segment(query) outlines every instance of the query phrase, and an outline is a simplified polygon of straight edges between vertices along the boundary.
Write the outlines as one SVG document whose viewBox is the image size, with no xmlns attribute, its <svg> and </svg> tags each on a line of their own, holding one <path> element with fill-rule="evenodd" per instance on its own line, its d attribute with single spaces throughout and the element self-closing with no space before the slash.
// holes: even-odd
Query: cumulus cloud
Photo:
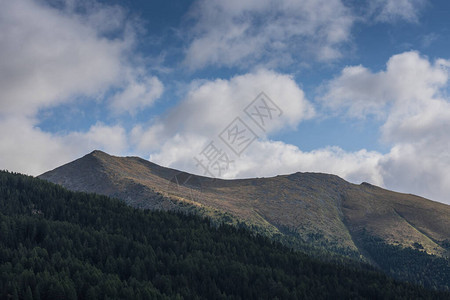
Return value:
<svg viewBox="0 0 450 300">
<path fill-rule="evenodd" d="M 62 137 L 64 144 L 72 148 L 77 149 L 80 153 L 85 154 L 93 149 L 101 149 L 109 153 L 124 153 L 127 149 L 128 138 L 125 129 L 119 125 L 111 126 L 105 125 L 99 122 L 94 125 L 86 132 L 72 132 L 69 134 Z M 82 144 L 82 147 L 77 146 Z"/>
<path fill-rule="evenodd" d="M 386 78 L 382 76 L 383 72 L 376 74 L 371 73 L 366 67 L 360 66 L 352 66 L 344 68 L 339 76 L 327 84 L 326 93 L 321 99 L 327 108 L 340 113 L 344 112 L 351 117 L 363 118 L 369 115 L 382 115 L 384 112 L 383 108 L 389 100 L 386 95 Z"/>
<path fill-rule="evenodd" d="M 334 110 L 342 110 L 352 117 L 362 118 L 368 115 L 372 115 L 383 114 L 386 109 L 386 105 L 396 103 L 401 105 L 411 101 L 415 101 L 415 103 L 422 103 L 424 99 L 428 100 L 433 98 L 447 82 L 447 72 L 448 62 L 444 60 L 436 60 L 433 65 L 425 58 L 421 58 L 417 52 L 412 51 L 392 56 L 386 64 L 386 71 L 381 71 L 377 73 L 373 73 L 363 66 L 351 66 L 344 68 L 340 75 L 328 83 L 326 88 L 326 92 L 322 99 L 326 106 Z"/>
<path fill-rule="evenodd" d="M 445 139 L 430 144 L 422 142 L 414 143 L 400 143 L 395 145 L 380 161 L 380 166 L 385 183 L 388 188 L 427 197 L 427 198 L 445 203 L 450 204 L 450 190 L 449 186 L 450 182 L 450 178 L 448 171 L 450 160 L 448 153 L 450 143 L 447 137 L 442 137 Z"/>
<path fill-rule="evenodd" d="M 127 82 L 123 90 L 112 97 L 111 103 L 111 107 L 115 113 L 123 113 L 127 112 L 133 114 L 138 110 L 152 105 L 163 93 L 164 87 L 161 81 L 156 76 L 145 76 L 142 78 L 132 78 Z"/>
<path fill-rule="evenodd" d="M 298 147 L 269 139 L 280 130 L 295 129 L 300 122 L 313 118 L 316 115 L 311 103 L 306 99 L 303 92 L 290 76 L 263 69 L 258 71 L 237 76 L 227 80 L 202 81 L 192 84 L 185 98 L 165 116 L 148 128 L 137 126 L 133 129 L 131 139 L 140 153 L 151 153 L 150 160 L 160 164 L 203 175 L 205 171 L 193 157 L 201 158 L 199 154 L 210 142 L 228 156 L 231 163 L 221 174 L 213 173 L 214 177 L 235 178 L 269 176 L 305 171 L 311 171 L 333 173 L 355 181 L 363 180 L 383 185 L 383 180 L 377 167 L 382 154 L 365 150 L 349 153 L 338 147 L 329 147 L 308 152 L 301 151 Z M 282 115 L 267 122 L 267 130 L 263 131 L 245 114 L 244 109 L 262 90 L 282 109 Z M 236 117 L 240 117 L 259 137 L 239 155 L 233 153 L 225 141 L 218 137 Z"/>
<path fill-rule="evenodd" d="M 450 176 L 447 171 L 450 165 L 450 157 L 448 153 L 450 146 L 450 100 L 447 93 L 448 88 L 450 60 L 437 59 L 433 63 L 426 57 L 421 56 L 416 52 L 407 52 L 392 56 L 387 63 L 386 70 L 375 73 L 361 66 L 345 68 L 340 75 L 327 84 L 327 91 L 322 100 L 326 107 L 345 113 L 349 117 L 363 118 L 367 115 L 383 112 L 382 119 L 384 123 L 380 129 L 383 142 L 392 146 L 391 150 L 383 156 L 379 163 L 380 171 L 387 187 L 403 191 L 427 196 L 448 203 L 450 192 L 449 184 Z"/>
<path fill-rule="evenodd" d="M 107 149 L 114 151 L 124 151 L 126 143 L 124 136 L 125 132 L 120 126 L 94 125 L 88 132 L 68 132 L 65 136 L 47 133 L 37 128 L 39 121 L 35 118 L 40 110 L 55 107 L 64 103 L 76 104 L 77 99 L 101 100 L 106 95 L 117 94 L 109 105 L 114 109 L 130 112 L 137 108 L 149 106 L 161 95 L 163 88 L 162 84 L 157 78 L 146 73 L 134 71 L 134 64 L 132 60 L 136 36 L 135 21 L 127 19 L 124 10 L 120 7 L 101 4 L 94 1 L 52 1 L 51 3 L 42 1 L 21 0 L 17 1 L 2 1 L 0 16 L 0 121 L 1 130 L 0 166 L 35 175 L 68 160 L 91 150 L 91 147 Z M 14 146 L 20 150 L 14 150 Z"/>
<path fill-rule="evenodd" d="M 353 27 L 360 22 L 376 22 L 391 23 L 400 20 L 408 22 L 418 22 L 420 12 L 425 5 L 425 0 L 383 0 L 348 2 L 340 0 L 304 0 L 298 1 L 280 0 L 225 1 L 215 0 L 197 0 L 189 13 L 186 33 L 189 44 L 186 49 L 184 63 L 193 70 L 207 66 L 220 66 L 245 68 L 255 63 L 270 67 L 283 67 L 304 62 L 312 58 L 321 61 L 330 61 L 342 57 L 344 48 L 351 45 Z"/>
<path fill-rule="evenodd" d="M 69 100 L 72 94 L 83 94 L 92 95 L 104 89 L 111 83 L 117 81 L 121 69 L 119 57 L 126 46 L 126 42 L 99 38 L 95 29 L 83 23 L 75 16 L 66 15 L 61 11 L 30 1 L 4 1 L 0 13 L 0 26 L 2 30 L 0 36 L 0 89 L 2 101 L 0 103 L 2 113 L 19 113 L 34 114 L 39 108 L 54 105 Z"/>
<path fill-rule="evenodd" d="M 127 139 L 124 129 L 119 126 L 107 126 L 100 123 L 94 125 L 86 132 L 74 132 L 64 135 L 57 135 L 42 131 L 37 127 L 31 119 L 24 117 L 19 117 L 15 116 L 0 119 L 0 134 L 1 138 L 0 149 L 0 164 L 1 168 L 33 175 L 37 175 L 68 162 L 89 152 L 93 149 L 100 149 L 113 153 L 122 153 L 126 151 Z"/>
<path fill-rule="evenodd" d="M 131 71 L 133 67 L 132 62 L 126 58 L 132 51 L 135 38 L 132 21 L 127 22 L 121 9 L 115 6 L 107 6 L 88 1 L 80 3 L 87 12 L 83 14 L 77 13 L 81 9 L 73 2 L 61 3 L 62 7 L 58 9 L 39 2 L 23 0 L 19 1 L 5 1 L 0 12 L 0 26 L 2 30 L 0 36 L 0 88 L 2 99 L 0 106 L 1 112 L 34 115 L 40 108 L 53 106 L 72 100 L 77 96 L 97 97 L 113 86 L 117 87 L 119 94 L 113 102 L 113 108 L 122 107 L 124 102 L 129 102 L 131 108 L 151 105 L 161 93 L 163 84 L 155 77 L 146 77 Z"/>
<path fill-rule="evenodd" d="M 303 92 L 297 85 L 291 76 L 262 69 L 253 73 L 236 76 L 228 80 L 219 79 L 211 81 L 202 81 L 191 83 L 190 89 L 185 98 L 179 105 L 175 107 L 160 121 L 145 131 L 138 125 L 133 131 L 137 144 L 138 149 L 151 149 L 155 143 L 169 137 L 173 137 L 181 133 L 190 133 L 207 137 L 212 137 L 218 134 L 236 117 L 240 116 L 245 117 L 244 110 L 261 91 L 265 92 L 282 111 L 282 118 L 274 118 L 265 129 L 267 133 L 272 133 L 287 127 L 295 128 L 300 121 L 314 116 L 314 110 L 311 103 L 307 101 Z M 266 134 L 261 131 L 261 135 Z"/>
<path fill-rule="evenodd" d="M 330 60 L 341 56 L 340 45 L 349 40 L 350 30 L 354 19 L 349 9 L 338 0 L 331 0 L 276 1 L 272 0 L 256 1 L 215 1 L 198 0 L 189 14 L 195 24 L 188 34 L 192 37 L 186 52 L 185 63 L 192 68 L 200 68 L 207 65 L 226 66 L 246 65 L 264 60 L 265 64 L 286 65 L 297 59 L 292 56 L 301 56 L 307 52 L 310 57 L 315 57 L 320 60 Z"/>
<path fill-rule="evenodd" d="M 380 129 L 382 140 L 391 149 L 385 154 L 364 149 L 352 152 L 333 146 L 306 152 L 293 145 L 270 139 L 277 130 L 288 127 L 295 128 L 299 122 L 315 116 L 310 103 L 304 96 L 301 90 L 289 76 L 266 70 L 234 77 L 229 80 L 202 81 L 192 85 L 185 99 L 166 116 L 147 129 L 137 126 L 134 130 L 134 139 L 141 151 L 151 152 L 150 159 L 160 164 L 202 174 L 204 170 L 193 160 L 212 140 L 216 147 L 228 153 L 232 161 L 229 168 L 221 177 L 234 178 L 275 175 L 300 171 L 310 171 L 332 173 L 356 183 L 365 181 L 399 191 L 413 193 L 450 204 L 450 177 L 448 170 L 450 163 L 450 139 L 448 133 L 450 129 L 450 102 L 447 94 L 449 61 L 440 59 L 432 61 L 416 52 L 406 52 L 391 57 L 386 65 L 386 69 L 375 73 L 362 66 L 348 67 L 326 85 L 326 94 L 321 100 L 324 106 L 352 118 L 360 118 L 371 114 L 385 112 L 378 116 L 383 123 Z M 284 120 L 267 132 L 257 131 L 259 137 L 239 156 L 233 155 L 218 135 L 234 116 L 239 116 L 252 94 L 257 94 L 260 87 L 266 91 L 288 114 Z"/>
<path fill-rule="evenodd" d="M 273 176 L 279 174 L 288 174 L 300 171 L 305 172 L 321 172 L 325 173 L 336 174 L 352 182 L 358 182 L 367 181 L 379 185 L 383 185 L 383 179 L 378 168 L 378 162 L 383 156 L 375 151 L 368 151 L 364 149 L 354 152 L 347 152 L 336 146 L 319 149 L 308 152 L 302 151 L 298 147 L 278 141 L 266 141 L 257 141 L 251 151 L 246 152 L 244 156 L 235 164 L 230 177 L 235 178 L 262 176 Z"/>
</svg>

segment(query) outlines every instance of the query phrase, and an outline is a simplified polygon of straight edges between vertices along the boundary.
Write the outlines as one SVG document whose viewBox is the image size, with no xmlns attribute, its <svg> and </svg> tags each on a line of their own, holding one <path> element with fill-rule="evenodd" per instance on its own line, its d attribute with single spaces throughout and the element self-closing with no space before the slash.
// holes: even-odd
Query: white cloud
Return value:
<svg viewBox="0 0 450 300">
<path fill-rule="evenodd" d="M 8 169 L 12 171 L 35 175 L 47 171 L 49 166 L 56 167 L 58 163 L 65 163 L 69 161 L 73 154 L 73 149 L 64 149 L 63 145 L 54 137 L 50 134 L 33 127 L 29 119 L 14 117 L 13 118 L 3 119 L 0 122 L 0 134 L 1 138 L 0 149 L 0 169 Z"/>
<path fill-rule="evenodd" d="M 65 147 L 77 148 L 78 152 L 81 144 L 85 154 L 93 149 L 99 149 L 111 153 L 123 153 L 127 151 L 128 138 L 125 129 L 118 125 L 112 126 L 108 126 L 101 123 L 98 123 L 90 127 L 91 128 L 86 132 L 72 132 L 69 134 L 62 137 Z"/>
<path fill-rule="evenodd" d="M 299 55 L 303 57 L 315 57 L 320 60 L 330 60 L 341 56 L 340 47 L 342 43 L 349 40 L 350 29 L 354 20 L 349 9 L 338 0 L 328 0 L 278 1 L 272 0 L 256 1 L 214 1 L 198 0 L 191 10 L 190 17 L 194 20 L 195 24 L 188 34 L 193 36 L 186 51 L 185 63 L 192 68 L 199 68 L 209 65 L 226 66 L 247 65 L 251 63 L 264 61 L 266 65 L 274 64 L 286 65 L 297 59 Z"/>
<path fill-rule="evenodd" d="M 137 109 L 141 109 L 152 105 L 163 93 L 164 87 L 161 81 L 156 76 L 149 77 L 145 76 L 141 79 L 133 78 L 128 82 L 123 90 L 112 97 L 111 104 L 111 108 L 117 113 L 125 113 L 123 112 L 135 113 Z"/>
<path fill-rule="evenodd" d="M 425 98 L 427 101 L 432 98 L 439 92 L 439 88 L 443 87 L 447 81 L 447 70 L 448 62 L 441 60 L 437 60 L 432 66 L 426 58 L 421 58 L 417 52 L 412 51 L 392 56 L 387 63 L 386 70 L 374 73 L 362 66 L 351 66 L 344 68 L 340 75 L 328 83 L 326 87 L 326 93 L 321 99 L 327 107 L 337 111 L 344 110 L 352 117 L 362 118 L 368 115 L 384 114 L 387 105 L 392 103 L 403 104 L 407 102 L 413 101 L 422 103 Z"/>
<path fill-rule="evenodd" d="M 416 143 L 400 143 L 395 145 L 388 154 L 386 154 L 380 162 L 384 180 L 388 188 L 414 194 L 424 196 L 430 199 L 450 204 L 450 176 L 448 173 L 450 162 L 450 158 L 448 151 L 450 144 L 448 137 L 443 137 L 443 140 L 436 141 L 433 143 L 420 142 Z"/>
<path fill-rule="evenodd" d="M 0 168 L 33 175 L 38 175 L 48 170 L 69 162 L 75 158 L 82 156 L 94 149 L 101 149 L 110 153 L 120 154 L 126 152 L 127 138 L 124 129 L 119 126 L 114 126 L 110 127 L 100 124 L 93 125 L 87 132 L 74 132 L 64 135 L 56 135 L 45 132 L 36 127 L 29 118 L 14 116 L 0 119 L 0 134 L 1 138 L 0 149 Z"/>
<path fill-rule="evenodd" d="M 303 91 L 299 89 L 292 77 L 266 70 L 260 70 L 253 73 L 236 76 L 228 80 L 217 79 L 212 81 L 194 82 L 185 99 L 154 126 L 145 131 L 138 125 L 132 132 L 139 150 L 153 149 L 154 145 L 179 134 L 189 133 L 212 138 L 218 134 L 237 116 L 245 117 L 244 108 L 263 90 L 283 112 L 282 117 L 271 122 L 266 129 L 269 134 L 288 126 L 294 129 L 301 120 L 310 118 L 315 114 L 312 106 L 305 98 Z"/>
<path fill-rule="evenodd" d="M 336 174 L 352 182 L 360 182 L 364 181 L 383 186 L 383 179 L 378 166 L 382 155 L 374 151 L 361 150 L 356 152 L 347 152 L 338 147 L 329 147 L 308 152 L 301 151 L 298 147 L 280 141 L 258 140 L 250 145 L 240 158 L 236 156 L 220 141 L 214 140 L 215 144 L 228 154 L 232 162 L 229 168 L 217 177 L 226 178 L 240 178 L 265 177 L 298 172 L 320 172 Z M 183 135 L 178 134 L 166 142 L 160 150 L 150 156 L 150 160 L 160 164 L 191 172 L 196 174 L 205 175 L 204 169 L 195 162 L 194 156 L 200 157 L 199 153 L 210 140 L 203 136 L 187 134 Z M 217 176 L 217 172 L 212 171 L 213 175 Z"/>
<path fill-rule="evenodd" d="M 408 22 L 418 22 L 421 9 L 425 6 L 425 0 L 383 0 L 350 2 L 339 0 L 263 0 L 239 1 L 197 0 L 191 8 L 185 32 L 189 44 L 186 50 L 184 63 L 192 70 L 209 66 L 219 66 L 247 68 L 253 65 L 261 64 L 267 67 L 284 67 L 307 62 L 312 59 L 323 61 L 334 60 L 343 56 L 343 49 L 351 44 L 353 27 L 360 22 L 375 22 L 391 23 L 401 20 Z"/>
<path fill-rule="evenodd" d="M 383 186 L 383 179 L 377 166 L 382 155 L 374 151 L 368 151 L 364 149 L 356 152 L 347 152 L 338 147 L 328 147 L 307 152 L 301 151 L 298 147 L 284 143 L 280 141 L 258 141 L 252 147 L 251 151 L 246 152 L 244 156 L 236 162 L 230 177 L 236 178 L 262 176 L 272 176 L 280 174 L 288 174 L 300 171 L 305 172 L 320 172 L 336 174 L 352 182 L 359 182 L 366 181 Z"/>
<path fill-rule="evenodd" d="M 269 71 L 246 74 L 227 80 L 203 81 L 193 86 L 185 99 L 169 114 L 147 130 L 137 126 L 135 138 L 143 152 L 147 149 L 151 154 L 150 159 L 160 164 L 202 174 L 193 157 L 198 155 L 210 141 L 214 141 L 216 146 L 227 152 L 233 161 L 229 170 L 220 176 L 227 178 L 266 176 L 304 171 L 334 173 L 354 183 L 365 181 L 399 191 L 417 194 L 450 204 L 450 176 L 448 172 L 450 165 L 450 136 L 450 102 L 445 92 L 448 87 L 448 73 L 449 61 L 439 59 L 431 62 L 414 51 L 392 56 L 387 63 L 386 70 L 375 73 L 362 66 L 346 67 L 340 76 L 328 83 L 326 96 L 321 100 L 330 108 L 338 110 L 350 117 L 362 117 L 375 111 L 386 112 L 379 117 L 384 123 L 380 129 L 383 140 L 392 148 L 385 154 L 364 149 L 350 153 L 336 146 L 305 152 L 293 145 L 271 140 L 264 134 L 246 149 L 240 157 L 235 156 L 217 136 L 246 103 L 234 101 L 238 99 L 252 99 L 251 94 L 257 94 L 258 83 L 265 87 L 265 82 L 270 81 L 272 90 L 266 92 L 277 101 L 288 99 L 279 106 L 292 105 L 292 99 L 299 99 L 306 107 L 310 105 L 299 88 L 288 76 Z M 287 126 L 293 126 L 313 115 L 301 113 L 301 108 L 291 112 L 292 123 L 288 118 L 271 132 Z M 282 97 L 280 91 L 286 92 Z M 291 107 L 284 110 L 291 111 Z"/>
<path fill-rule="evenodd" d="M 156 77 L 136 75 L 128 71 L 134 67 L 126 57 L 133 49 L 135 34 L 132 24 L 124 19 L 124 14 L 119 7 L 113 7 L 87 1 L 79 5 L 86 5 L 86 14 L 75 13 L 81 9 L 76 5 L 63 5 L 63 9 L 56 9 L 39 2 L 21 0 L 3 2 L 0 12 L 0 89 L 1 96 L 0 111 L 5 114 L 16 113 L 32 116 L 41 108 L 54 106 L 72 100 L 78 96 L 99 97 L 114 85 L 120 91 L 112 106 L 121 108 L 121 102 L 128 101 L 131 107 L 141 107 L 150 105 L 161 94 L 162 84 Z M 107 33 L 115 38 L 106 38 Z"/>
<path fill-rule="evenodd" d="M 1 97 L 0 108 L 2 113 L 25 113 L 29 115 L 34 114 L 39 108 L 58 104 L 69 99 L 75 94 L 95 95 L 114 83 L 118 80 L 121 67 L 120 56 L 127 44 L 123 41 L 109 40 L 98 37 L 96 30 L 83 23 L 75 16 L 67 16 L 62 12 L 31 1 L 4 1 L 0 13 L 0 25 L 2 29 L 0 35 L 0 89 Z"/>
<path fill-rule="evenodd" d="M 348 153 L 338 147 L 330 147 L 309 152 L 303 152 L 298 147 L 278 141 L 272 141 L 267 138 L 280 130 L 297 128 L 298 123 L 314 117 L 314 110 L 302 91 L 290 76 L 266 70 L 254 72 L 234 77 L 229 80 L 221 80 L 205 81 L 194 83 L 184 100 L 163 118 L 156 121 L 154 125 L 147 129 L 137 125 L 132 132 L 132 139 L 141 154 L 150 153 L 150 161 L 198 174 L 204 173 L 193 158 L 198 155 L 211 141 L 234 161 L 226 172 L 221 173 L 219 177 L 232 178 L 270 176 L 305 171 L 311 171 L 333 173 L 355 181 L 363 180 L 382 185 L 383 180 L 377 167 L 381 154 L 364 150 Z M 243 110 L 260 92 L 264 91 L 284 112 L 277 123 L 274 118 L 266 133 L 261 130 L 246 117 Z M 218 136 L 231 121 L 237 116 L 241 117 L 248 126 L 258 134 L 260 138 L 253 142 L 238 158 Z"/>
<path fill-rule="evenodd" d="M 384 113 L 384 108 L 386 104 L 390 99 L 387 98 L 385 87 L 386 83 L 381 71 L 379 74 L 374 74 L 364 67 L 360 66 L 352 66 L 344 68 L 340 75 L 336 78 L 328 83 L 326 87 L 326 93 L 321 99 L 327 108 L 340 112 L 345 111 L 350 117 L 363 118 L 367 115 L 379 115 Z"/>
<path fill-rule="evenodd" d="M 52 2 L 53 6 L 44 1 L 17 0 L 19 1 L 2 1 L 0 16 L 0 167 L 28 173 L 35 175 L 88 152 L 95 148 L 99 148 L 119 154 L 127 150 L 126 132 L 121 126 L 93 125 L 87 132 L 70 132 L 62 134 L 53 134 L 45 132 L 38 128 L 37 114 L 40 110 L 56 107 L 64 103 L 75 105 L 78 98 L 97 100 L 116 91 L 118 95 L 110 105 L 120 110 L 126 101 L 126 111 L 131 112 L 135 109 L 151 105 L 162 92 L 162 83 L 156 78 L 142 71 L 138 72 L 134 71 L 133 53 L 136 37 L 135 21 L 126 19 L 124 11 L 120 7 L 101 4 L 94 1 L 68 1 Z"/>
<path fill-rule="evenodd" d="M 448 133 L 450 129 L 450 101 L 447 91 L 449 84 L 449 74 L 450 60 L 437 59 L 433 62 L 415 52 L 407 52 L 392 56 L 387 63 L 386 70 L 375 73 L 361 66 L 344 68 L 342 74 L 327 84 L 327 92 L 323 99 L 325 106 L 345 113 L 351 117 L 363 118 L 367 115 L 382 111 L 384 123 L 380 129 L 383 141 L 393 147 L 380 161 L 379 167 L 386 186 L 398 190 L 422 195 L 445 202 L 450 203 L 450 193 L 448 168 L 450 167 L 450 137 Z"/>
</svg>

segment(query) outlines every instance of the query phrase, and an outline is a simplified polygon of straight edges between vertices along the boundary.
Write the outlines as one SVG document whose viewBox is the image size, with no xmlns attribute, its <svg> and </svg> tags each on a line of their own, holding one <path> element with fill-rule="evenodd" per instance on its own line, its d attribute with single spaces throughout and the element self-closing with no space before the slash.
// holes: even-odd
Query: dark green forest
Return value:
<svg viewBox="0 0 450 300">
<path fill-rule="evenodd" d="M 423 246 L 416 242 L 416 249 L 408 248 L 403 248 L 399 246 L 389 245 L 385 243 L 380 239 L 372 236 L 364 230 L 360 235 L 359 239 L 364 248 L 379 267 L 394 278 L 419 284 L 433 289 L 450 290 L 450 263 L 448 259 L 437 257 L 418 250 Z"/>
<path fill-rule="evenodd" d="M 322 299 L 355 298 L 383 299 L 387 298 L 406 299 L 422 298 L 429 299 L 450 297 L 450 293 L 428 290 L 419 286 L 394 280 L 368 267 L 363 269 L 356 266 L 326 263 L 288 248 L 245 229 L 224 225 L 216 227 L 207 219 L 185 214 L 133 209 L 120 201 L 99 195 L 70 192 L 61 187 L 32 177 L 0 171 L 0 295 L 2 299 L 239 299 Z"/>
</svg>

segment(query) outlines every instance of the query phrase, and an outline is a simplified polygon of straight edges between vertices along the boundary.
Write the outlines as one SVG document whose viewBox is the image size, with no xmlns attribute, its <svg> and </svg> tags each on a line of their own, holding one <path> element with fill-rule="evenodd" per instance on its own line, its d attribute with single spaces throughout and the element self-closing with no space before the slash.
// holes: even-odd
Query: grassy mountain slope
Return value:
<svg viewBox="0 0 450 300">
<path fill-rule="evenodd" d="M 221 180 L 187 174 L 173 169 L 165 168 L 136 157 L 114 157 L 100 151 L 94 151 L 84 157 L 39 176 L 42 178 L 62 185 L 71 190 L 93 192 L 119 198 L 135 207 L 169 209 L 180 205 L 172 202 L 169 198 L 190 204 L 203 209 L 211 217 L 227 213 L 241 221 L 265 230 L 269 236 L 289 233 L 299 239 L 333 249 L 342 248 L 357 252 L 363 250 L 358 244 L 358 235 L 363 228 L 386 243 L 403 247 L 417 248 L 429 254 L 448 257 L 448 243 L 450 239 L 450 206 L 415 196 L 388 191 L 365 183 L 360 185 L 351 184 L 334 175 L 315 173 L 298 173 L 267 178 L 242 179 L 238 180 Z M 168 197 L 151 197 L 158 193 Z"/>
<path fill-rule="evenodd" d="M 347 226 L 354 237 L 364 229 L 392 245 L 415 248 L 430 254 L 448 257 L 449 253 L 447 243 L 450 237 L 450 206 L 412 195 L 392 192 L 363 182 L 360 186 L 355 186 L 345 192 L 343 196 L 343 210 Z"/>
</svg>

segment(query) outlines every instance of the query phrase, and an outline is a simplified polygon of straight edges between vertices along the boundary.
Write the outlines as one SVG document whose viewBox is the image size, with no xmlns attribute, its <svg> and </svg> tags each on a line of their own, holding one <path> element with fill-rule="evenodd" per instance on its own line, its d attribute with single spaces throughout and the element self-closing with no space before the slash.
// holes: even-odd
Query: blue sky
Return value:
<svg viewBox="0 0 450 300">
<path fill-rule="evenodd" d="M 450 63 L 450 5 L 448 1 L 402 0 L 355 1 L 351 0 L 147 1 L 119 1 L 21 0 L 1 2 L 0 19 L 0 168 L 37 175 L 97 149 L 116 155 L 137 155 L 162 165 L 200 174 L 226 178 L 261 177 L 303 171 L 334 173 L 356 184 L 365 181 L 394 190 L 416 194 L 450 204 L 450 138 L 448 134 L 450 127 L 449 71 Z M 244 135 L 237 139 L 245 149 L 238 156 L 233 150 L 232 130 L 244 126 L 232 122 L 238 117 L 258 138 L 247 145 Z M 266 110 L 273 104 L 280 108 L 281 114 L 266 115 L 263 129 L 244 108 Z M 257 97 L 262 91 L 269 100 L 265 102 Z M 219 137 L 224 130 L 230 140 Z"/>
</svg>

